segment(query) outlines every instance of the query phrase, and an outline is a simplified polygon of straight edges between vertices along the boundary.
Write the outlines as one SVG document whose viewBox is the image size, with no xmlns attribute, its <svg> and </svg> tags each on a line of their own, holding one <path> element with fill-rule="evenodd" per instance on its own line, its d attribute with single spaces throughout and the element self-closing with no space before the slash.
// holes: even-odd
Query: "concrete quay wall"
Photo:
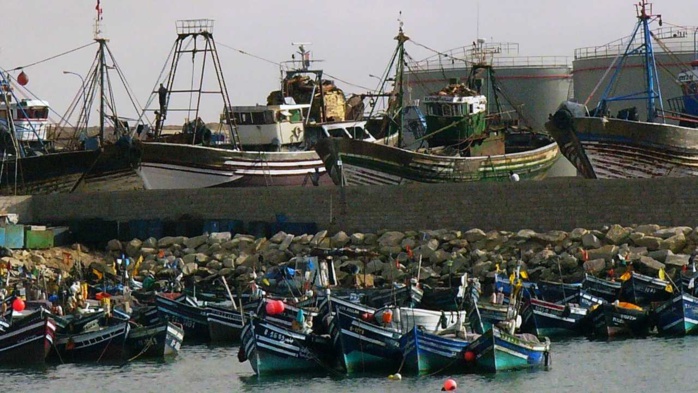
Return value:
<svg viewBox="0 0 698 393">
<path fill-rule="evenodd" d="M 569 230 L 578 227 L 595 228 L 614 223 L 625 225 L 647 223 L 698 226 L 698 178 L 670 178 L 615 180 L 587 180 L 576 178 L 555 178 L 542 181 L 492 183 L 346 187 L 260 188 L 134 191 L 98 193 L 62 194 L 0 198 L 0 208 L 10 213 L 19 213 L 21 222 L 47 224 L 86 219 L 102 219 L 122 222 L 144 219 L 179 220 L 185 217 L 199 219 L 221 219 L 274 222 L 278 213 L 289 222 L 316 223 L 320 229 L 369 232 L 381 229 L 404 230 L 436 229 L 441 228 L 466 229 L 473 228 L 511 230 L 526 228 L 538 231 Z"/>
</svg>

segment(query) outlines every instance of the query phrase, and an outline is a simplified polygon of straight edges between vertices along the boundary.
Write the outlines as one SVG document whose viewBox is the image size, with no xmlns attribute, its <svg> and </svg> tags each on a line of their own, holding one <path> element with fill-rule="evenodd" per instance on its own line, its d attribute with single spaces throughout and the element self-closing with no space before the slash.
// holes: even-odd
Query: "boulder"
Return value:
<svg viewBox="0 0 698 393">
<path fill-rule="evenodd" d="M 661 249 L 663 250 L 659 250 L 653 251 L 648 253 L 648 256 L 654 259 L 663 263 L 670 257 L 675 255 L 674 254 L 671 250 L 665 249 Z"/>
<path fill-rule="evenodd" d="M 673 255 L 667 255 L 667 256 L 664 262 L 667 267 L 673 266 L 674 267 L 678 267 L 680 268 L 686 265 L 688 265 L 689 261 L 690 255 L 684 254 L 675 254 L 677 255 L 671 254 Z"/>
<path fill-rule="evenodd" d="M 589 260 L 585 262 L 584 261 L 583 267 L 586 272 L 593 273 L 593 274 L 602 272 L 605 268 L 606 267 L 606 263 L 604 259 L 592 259 L 594 260 Z"/>
<path fill-rule="evenodd" d="M 134 258 L 138 256 L 139 256 L 141 247 L 142 247 L 142 243 L 143 242 L 138 239 L 133 239 L 127 243 L 125 253 L 130 257 Z"/>
<path fill-rule="evenodd" d="M 583 228 L 575 228 L 569 233 L 569 237 L 572 241 L 579 242 L 581 241 L 583 236 L 590 232 L 587 229 Z"/>
<path fill-rule="evenodd" d="M 363 245 L 364 243 L 364 239 L 365 237 L 363 233 L 353 233 L 350 237 L 351 244 L 354 245 Z"/>
<path fill-rule="evenodd" d="M 214 232 L 210 234 L 209 239 L 210 242 L 224 243 L 231 240 L 232 236 L 230 232 Z"/>
<path fill-rule="evenodd" d="M 190 275 L 195 273 L 198 269 L 198 264 L 194 262 L 189 262 L 191 263 L 185 263 L 184 267 L 181 272 L 185 275 Z"/>
<path fill-rule="evenodd" d="M 536 233 L 535 231 L 528 229 L 522 229 L 517 232 L 513 237 L 515 240 L 528 240 L 532 238 Z"/>
<path fill-rule="evenodd" d="M 414 238 L 406 237 L 401 241 L 401 245 L 400 243 L 402 249 L 405 250 L 406 250 L 408 246 L 410 249 L 414 249 L 416 246 L 416 241 Z"/>
<path fill-rule="evenodd" d="M 601 248 L 602 244 L 598 237 L 595 234 L 591 233 L 587 233 L 583 235 L 582 236 L 582 245 L 587 249 L 596 249 Z"/>
<path fill-rule="evenodd" d="M 532 239 L 542 244 L 546 244 L 557 245 L 563 242 L 568 236 L 567 232 L 554 230 L 546 233 L 536 233 L 533 237 L 532 235 Z"/>
<path fill-rule="evenodd" d="M 378 236 L 375 234 L 371 233 L 367 233 L 365 234 L 364 235 L 364 244 L 368 246 L 376 245 L 378 241 Z"/>
<path fill-rule="evenodd" d="M 633 230 L 636 232 L 641 233 L 645 235 L 651 235 L 653 234 L 661 228 L 659 225 L 653 224 L 642 224 L 644 225 L 639 225 Z"/>
<path fill-rule="evenodd" d="M 208 235 L 201 235 L 194 237 L 185 239 L 183 243 L 187 248 L 191 248 L 195 249 L 199 247 L 204 244 L 207 244 L 208 239 Z"/>
<path fill-rule="evenodd" d="M 285 232 L 281 231 L 279 231 L 268 240 L 272 243 L 273 243 L 277 244 L 282 242 L 287 236 L 287 235 Z"/>
<path fill-rule="evenodd" d="M 325 238 L 327 235 L 328 231 L 327 230 L 323 230 L 318 232 L 314 235 L 312 240 L 310 241 L 310 245 L 313 247 L 318 247 Z"/>
<path fill-rule="evenodd" d="M 157 241 L 157 239 L 153 237 L 149 237 L 143 241 L 142 247 L 154 248 L 158 248 Z"/>
<path fill-rule="evenodd" d="M 211 269 L 209 270 L 219 271 L 223 266 L 221 262 L 215 260 L 211 260 L 206 264 L 206 268 Z"/>
<path fill-rule="evenodd" d="M 177 237 L 167 236 L 158 240 L 157 245 L 157 247 L 162 248 L 167 248 L 175 244 L 179 244 L 183 243 L 183 238 L 181 237 Z"/>
<path fill-rule="evenodd" d="M 277 248 L 281 251 L 284 251 L 288 249 L 291 244 L 292 244 L 295 237 L 291 234 L 288 235 L 287 234 L 283 241 L 279 244 L 279 248 Z"/>
<path fill-rule="evenodd" d="M 384 263 L 379 259 L 373 259 L 373 260 L 366 264 L 366 268 L 365 272 L 368 274 L 375 274 L 381 272 L 384 267 L 385 263 Z"/>
<path fill-rule="evenodd" d="M 645 235 L 645 236 L 633 239 L 634 244 L 640 247 L 644 247 L 651 251 L 658 250 L 662 241 L 660 237 Z"/>
<path fill-rule="evenodd" d="M 346 246 L 350 242 L 351 238 L 343 231 L 338 231 L 335 235 L 331 237 L 331 241 L 330 243 L 332 248 L 342 248 Z"/>
<path fill-rule="evenodd" d="M 120 251 L 122 250 L 122 246 L 121 242 L 117 239 L 112 239 L 108 241 L 106 249 L 108 250 L 106 251 Z"/>
<path fill-rule="evenodd" d="M 486 233 L 480 229 L 476 228 L 474 228 L 467 231 L 463 234 L 463 237 L 470 243 L 474 243 L 481 240 L 486 238 Z"/>
<path fill-rule="evenodd" d="M 667 238 L 662 241 L 659 246 L 660 249 L 666 249 L 670 250 L 675 253 L 681 252 L 686 245 L 686 238 L 683 232 L 677 230 L 677 234 Z"/>
<path fill-rule="evenodd" d="M 665 267 L 664 264 L 650 257 L 641 257 L 638 262 L 641 266 L 641 270 L 646 274 L 651 275 L 656 275 L 659 270 Z"/>
<path fill-rule="evenodd" d="M 619 247 L 615 245 L 607 245 L 599 248 L 587 250 L 588 252 L 589 260 L 596 259 L 603 259 L 607 262 L 611 262 L 613 258 L 617 255 L 619 251 Z"/>
<path fill-rule="evenodd" d="M 405 234 L 401 232 L 395 231 L 389 231 L 382 234 L 378 240 L 378 244 L 383 247 L 387 247 L 400 246 L 401 241 L 405 238 Z"/>
<path fill-rule="evenodd" d="M 467 240 L 458 238 L 459 239 L 454 239 L 449 241 L 448 244 L 453 248 L 457 248 L 464 249 L 468 248 L 469 244 Z"/>
<path fill-rule="evenodd" d="M 632 232 L 633 232 L 632 228 L 619 226 L 621 225 L 613 224 L 605 234 L 605 239 L 612 244 L 616 245 L 620 245 L 628 241 Z"/>
</svg>

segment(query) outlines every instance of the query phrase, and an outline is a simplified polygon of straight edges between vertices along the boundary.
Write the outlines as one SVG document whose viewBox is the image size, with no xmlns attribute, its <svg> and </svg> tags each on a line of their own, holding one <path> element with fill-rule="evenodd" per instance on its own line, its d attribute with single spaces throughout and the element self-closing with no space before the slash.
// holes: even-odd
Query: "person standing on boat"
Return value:
<svg viewBox="0 0 698 393">
<path fill-rule="evenodd" d="M 164 117 L 166 113 L 167 99 L 168 91 L 166 87 L 164 87 L 163 83 L 161 83 L 158 92 L 160 111 L 160 116 Z"/>
<path fill-rule="evenodd" d="M 511 182 L 517 182 L 521 179 L 520 178 L 518 174 L 513 172 L 514 171 L 509 171 L 509 178 Z"/>
</svg>

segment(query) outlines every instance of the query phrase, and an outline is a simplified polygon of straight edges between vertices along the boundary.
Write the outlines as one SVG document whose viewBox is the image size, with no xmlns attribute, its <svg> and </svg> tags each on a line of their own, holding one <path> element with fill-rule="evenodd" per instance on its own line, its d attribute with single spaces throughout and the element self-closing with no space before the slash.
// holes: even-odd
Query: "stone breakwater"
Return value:
<svg viewBox="0 0 698 393">
<path fill-rule="evenodd" d="M 390 281 L 399 281 L 419 275 L 421 281 L 434 286 L 452 276 L 467 273 L 482 280 L 491 278 L 497 268 L 512 271 L 520 259 L 533 282 L 540 280 L 574 282 L 582 281 L 586 272 L 602 276 L 612 267 L 619 276 L 626 268 L 615 261 L 619 254 L 625 256 L 635 270 L 648 275 L 656 275 L 662 268 L 672 278 L 687 264 L 698 243 L 698 229 L 684 226 L 670 227 L 649 224 L 627 227 L 612 225 L 596 230 L 577 228 L 569 232 L 556 230 L 541 233 L 526 229 L 515 232 L 503 231 L 484 231 L 476 228 L 465 231 L 443 229 L 399 232 L 386 230 L 375 233 L 346 233 L 341 231 L 331 235 L 327 231 L 297 235 L 280 232 L 267 239 L 243 234 L 215 233 L 192 237 L 173 237 L 136 239 L 126 242 L 110 240 L 105 251 L 87 252 L 84 246 L 78 256 L 77 247 L 39 251 L 17 251 L 2 260 L 31 268 L 45 266 L 67 274 L 75 260 L 80 260 L 86 266 L 95 263 L 112 272 L 117 258 L 124 254 L 135 260 L 144 257 L 137 275 L 142 276 L 151 273 L 157 278 L 165 279 L 178 273 L 173 267 L 185 275 L 203 279 L 216 274 L 244 282 L 252 279 L 253 270 L 260 272 L 309 254 L 315 248 L 354 248 L 374 251 L 377 256 L 354 258 L 346 256 L 339 257 L 335 265 L 340 281 L 356 271 L 371 276 L 376 285 Z"/>
</svg>

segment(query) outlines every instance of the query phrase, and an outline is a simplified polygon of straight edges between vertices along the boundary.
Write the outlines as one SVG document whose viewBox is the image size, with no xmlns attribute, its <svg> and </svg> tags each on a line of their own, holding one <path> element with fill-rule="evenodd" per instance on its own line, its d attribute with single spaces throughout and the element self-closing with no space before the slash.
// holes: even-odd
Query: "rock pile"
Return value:
<svg viewBox="0 0 698 393">
<path fill-rule="evenodd" d="M 432 285 L 465 273 L 483 280 L 492 277 L 497 268 L 512 271 L 519 259 L 523 262 L 531 280 L 580 282 L 586 272 L 602 276 L 611 268 L 621 275 L 625 268 L 617 265 L 616 257 L 623 254 L 640 273 L 655 276 L 663 268 L 672 278 L 687 264 L 698 243 L 698 228 L 684 227 L 662 227 L 658 225 L 640 225 L 629 227 L 613 225 L 596 230 L 577 228 L 571 231 L 552 231 L 541 233 L 526 229 L 515 232 L 473 229 L 465 231 L 443 229 L 399 232 L 386 230 L 375 233 L 354 233 L 350 235 L 341 231 L 332 235 L 323 230 L 315 234 L 296 235 L 279 232 L 267 239 L 243 234 L 215 233 L 192 237 L 173 237 L 136 239 L 126 242 L 111 240 L 103 253 L 86 253 L 84 248 L 81 256 L 83 264 L 97 263 L 103 265 L 103 269 L 113 272 L 115 259 L 124 253 L 135 261 L 142 257 L 138 275 L 152 274 L 159 279 L 170 277 L 180 271 L 185 275 L 203 279 L 216 274 L 243 281 L 250 280 L 253 271 L 261 272 L 309 254 L 313 248 L 357 248 L 375 251 L 378 256 L 366 258 L 342 257 L 335 263 L 340 281 L 355 271 L 371 276 L 376 284 L 388 281 L 399 281 L 418 276 L 425 283 Z M 78 257 L 74 248 L 67 251 L 63 248 L 44 251 L 15 251 L 13 257 L 3 257 L 3 261 L 32 268 L 40 265 L 67 272 Z"/>
</svg>

